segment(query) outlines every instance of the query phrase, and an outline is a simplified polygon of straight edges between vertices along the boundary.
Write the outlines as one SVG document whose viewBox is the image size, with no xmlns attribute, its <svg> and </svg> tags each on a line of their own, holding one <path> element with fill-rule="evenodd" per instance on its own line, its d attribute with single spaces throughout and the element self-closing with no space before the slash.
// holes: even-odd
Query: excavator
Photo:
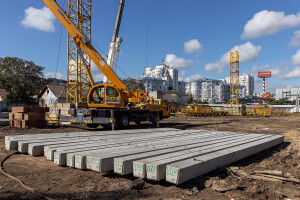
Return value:
<svg viewBox="0 0 300 200">
<path fill-rule="evenodd" d="M 149 121 L 158 126 L 161 119 L 170 117 L 170 113 L 167 106 L 165 106 L 166 101 L 159 100 L 158 103 L 152 103 L 158 101 L 148 98 L 145 90 L 128 91 L 126 86 L 116 74 L 111 67 L 107 64 L 105 60 L 96 50 L 89 39 L 85 37 L 77 27 L 73 23 L 55 0 L 42 0 L 72 36 L 75 43 L 78 49 L 79 54 L 83 61 L 91 86 L 87 99 L 87 104 L 88 108 L 78 109 L 79 108 L 69 110 L 70 116 L 60 116 L 60 119 L 69 121 L 73 123 L 84 124 L 91 128 L 95 128 L 100 125 L 104 127 L 114 130 L 115 127 L 122 129 L 127 128 L 130 122 L 132 121 L 139 125 L 143 121 Z M 108 80 L 110 83 L 106 83 L 95 85 L 92 75 L 87 65 L 87 63 L 81 49 L 86 53 Z"/>
</svg>

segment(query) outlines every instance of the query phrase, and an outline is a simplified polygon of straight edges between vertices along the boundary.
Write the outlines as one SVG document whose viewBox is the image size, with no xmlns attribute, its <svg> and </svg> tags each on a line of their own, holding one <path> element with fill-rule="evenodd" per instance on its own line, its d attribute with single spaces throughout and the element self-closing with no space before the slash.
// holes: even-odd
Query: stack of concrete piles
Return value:
<svg viewBox="0 0 300 200">
<path fill-rule="evenodd" d="M 180 184 L 213 170 L 257 153 L 283 142 L 283 136 L 274 135 L 252 134 L 199 130 L 180 130 L 169 128 L 161 128 L 159 129 L 123 130 L 115 131 L 107 131 L 91 132 L 46 134 L 19 136 L 7 136 L 5 140 L 6 150 L 17 150 L 22 153 L 27 153 L 33 156 L 39 156 L 44 155 L 48 159 L 61 166 L 67 166 L 83 170 L 92 170 L 98 172 L 104 172 L 113 171 L 118 174 L 124 175 L 133 174 L 133 176 L 157 181 L 164 180 L 176 184 Z"/>
<path fill-rule="evenodd" d="M 47 125 L 47 121 L 45 119 L 45 113 L 50 111 L 48 107 L 13 107 L 11 113 L 9 113 L 9 125 L 12 127 L 19 128 L 38 127 L 42 127 Z"/>
</svg>

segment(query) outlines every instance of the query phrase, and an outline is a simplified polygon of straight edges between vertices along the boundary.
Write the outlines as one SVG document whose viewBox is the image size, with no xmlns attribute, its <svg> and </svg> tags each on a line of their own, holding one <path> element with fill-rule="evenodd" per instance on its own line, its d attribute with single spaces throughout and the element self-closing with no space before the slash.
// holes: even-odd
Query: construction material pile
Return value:
<svg viewBox="0 0 300 200">
<path fill-rule="evenodd" d="M 45 113 L 50 111 L 48 107 L 12 107 L 12 111 L 13 112 L 9 113 L 9 123 L 10 127 L 20 128 L 37 127 L 42 127 L 47 125 L 47 121 L 45 119 Z"/>
<path fill-rule="evenodd" d="M 267 149 L 283 142 L 283 136 L 275 135 L 249 134 L 216 131 L 196 130 L 181 130 L 169 128 L 163 128 L 161 129 L 150 129 L 130 130 L 108 131 L 69 133 L 45 134 L 13 136 L 5 136 L 5 144 L 7 150 L 17 150 L 21 153 L 27 153 L 33 156 L 40 156 L 44 155 L 48 159 L 61 166 L 67 166 L 83 170 L 92 170 L 98 172 L 104 172 L 113 171 L 118 174 L 124 175 L 133 174 L 133 176 L 158 181 L 163 180 L 175 184 L 180 184 L 216 169 L 252 155 Z"/>
</svg>

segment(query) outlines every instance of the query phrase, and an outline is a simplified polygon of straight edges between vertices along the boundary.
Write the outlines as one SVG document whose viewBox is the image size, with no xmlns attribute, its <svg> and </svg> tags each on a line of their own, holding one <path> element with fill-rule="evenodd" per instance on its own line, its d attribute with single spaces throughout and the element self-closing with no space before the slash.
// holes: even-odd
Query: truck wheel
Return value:
<svg viewBox="0 0 300 200">
<path fill-rule="evenodd" d="M 141 124 L 141 120 L 136 120 L 135 123 L 136 125 L 140 125 Z"/>
<path fill-rule="evenodd" d="M 85 125 L 89 128 L 96 128 L 100 125 L 98 124 L 93 123 L 91 124 L 87 124 Z"/>
<path fill-rule="evenodd" d="M 119 118 L 118 123 L 118 124 L 121 129 L 125 129 L 128 128 L 130 121 L 129 116 L 125 114 L 126 115 L 123 115 Z"/>
</svg>

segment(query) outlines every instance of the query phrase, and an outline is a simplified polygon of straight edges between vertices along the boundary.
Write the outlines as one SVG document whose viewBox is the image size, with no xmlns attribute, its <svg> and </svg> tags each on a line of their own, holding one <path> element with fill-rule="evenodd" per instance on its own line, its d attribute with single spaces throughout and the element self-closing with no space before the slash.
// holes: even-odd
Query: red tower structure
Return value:
<svg viewBox="0 0 300 200">
<path fill-rule="evenodd" d="M 259 97 L 263 99 L 270 99 L 270 92 L 266 92 L 265 89 L 265 82 L 266 78 L 270 78 L 272 76 L 272 72 L 270 71 L 265 71 L 263 72 L 258 72 L 258 78 L 262 78 L 263 80 L 263 92 L 259 94 Z"/>
</svg>

